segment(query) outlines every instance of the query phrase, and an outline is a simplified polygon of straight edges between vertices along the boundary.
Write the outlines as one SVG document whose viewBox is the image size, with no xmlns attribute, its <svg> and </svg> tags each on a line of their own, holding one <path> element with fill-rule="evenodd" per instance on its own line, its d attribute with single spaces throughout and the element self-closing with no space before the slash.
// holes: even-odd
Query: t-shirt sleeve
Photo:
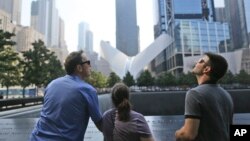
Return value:
<svg viewBox="0 0 250 141">
<path fill-rule="evenodd" d="M 138 118 L 137 123 L 137 127 L 138 135 L 139 133 L 141 137 L 151 137 L 152 135 L 149 127 L 146 120 L 145 119 L 143 115 L 140 115 Z"/>
<path fill-rule="evenodd" d="M 201 101 L 199 95 L 196 91 L 192 90 L 189 90 L 186 95 L 185 102 L 185 118 L 196 118 L 200 119 L 201 117 Z"/>
</svg>

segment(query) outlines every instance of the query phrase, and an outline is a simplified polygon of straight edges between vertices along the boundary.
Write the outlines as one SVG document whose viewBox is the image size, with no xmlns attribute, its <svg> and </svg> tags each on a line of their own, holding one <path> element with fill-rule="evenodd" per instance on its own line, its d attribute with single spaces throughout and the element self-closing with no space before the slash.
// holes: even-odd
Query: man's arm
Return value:
<svg viewBox="0 0 250 141">
<path fill-rule="evenodd" d="M 95 123 L 95 124 L 98 130 L 102 132 L 102 120 L 99 121 Z"/>
<path fill-rule="evenodd" d="M 191 141 L 195 139 L 197 137 L 198 133 L 198 132 L 200 121 L 199 119 L 191 118 L 186 118 L 185 121 L 184 125 L 181 129 L 177 130 L 175 134 L 176 140 L 177 141 Z"/>
</svg>

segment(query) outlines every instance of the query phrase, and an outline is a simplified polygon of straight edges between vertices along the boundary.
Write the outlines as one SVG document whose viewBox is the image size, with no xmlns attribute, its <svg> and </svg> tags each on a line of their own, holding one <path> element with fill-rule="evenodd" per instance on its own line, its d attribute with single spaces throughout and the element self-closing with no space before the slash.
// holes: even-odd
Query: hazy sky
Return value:
<svg viewBox="0 0 250 141">
<path fill-rule="evenodd" d="M 59 13 L 60 17 L 64 20 L 65 24 L 65 38 L 68 48 L 70 52 L 77 50 L 78 40 L 78 24 L 83 21 L 89 24 L 90 29 L 93 33 L 94 39 L 94 50 L 99 52 L 100 40 L 110 41 L 112 46 L 115 47 L 115 0 L 57 0 L 56 3 Z M 137 0 L 137 23 L 140 28 L 140 43 L 141 51 L 150 44 L 153 40 L 153 21 L 154 23 L 153 14 L 153 8 L 154 6 L 152 2 L 156 0 Z M 30 10 L 31 0 L 23 0 L 22 15 L 22 24 L 26 26 L 30 25 Z M 224 0 L 215 0 L 215 6 L 220 7 L 224 5 Z"/>
</svg>

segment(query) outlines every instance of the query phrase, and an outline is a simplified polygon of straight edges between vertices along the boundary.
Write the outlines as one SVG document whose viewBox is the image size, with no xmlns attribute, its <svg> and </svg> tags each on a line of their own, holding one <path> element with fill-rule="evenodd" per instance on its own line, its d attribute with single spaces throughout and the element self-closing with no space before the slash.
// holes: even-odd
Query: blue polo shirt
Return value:
<svg viewBox="0 0 250 141">
<path fill-rule="evenodd" d="M 84 136 L 88 123 L 90 116 L 94 123 L 101 121 L 102 117 L 99 109 L 98 98 L 95 89 L 89 84 L 80 79 L 78 76 L 66 75 L 66 76 L 53 80 L 47 87 L 45 91 L 44 102 L 40 117 L 32 133 L 30 141 L 83 141 Z"/>
</svg>

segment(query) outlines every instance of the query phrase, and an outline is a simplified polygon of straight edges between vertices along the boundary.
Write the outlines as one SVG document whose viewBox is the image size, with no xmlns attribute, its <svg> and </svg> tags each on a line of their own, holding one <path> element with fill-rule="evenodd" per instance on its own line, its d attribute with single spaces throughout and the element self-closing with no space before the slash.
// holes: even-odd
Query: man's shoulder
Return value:
<svg viewBox="0 0 250 141">
<path fill-rule="evenodd" d="M 95 93 L 97 92 L 95 88 L 90 84 L 84 81 L 79 85 L 79 86 L 86 91 L 96 92 Z"/>
<path fill-rule="evenodd" d="M 215 84 L 201 84 L 203 85 L 199 85 L 189 90 L 192 92 L 194 92 L 201 93 L 199 92 L 209 91 L 211 89 L 215 89 L 219 87 Z"/>
</svg>

